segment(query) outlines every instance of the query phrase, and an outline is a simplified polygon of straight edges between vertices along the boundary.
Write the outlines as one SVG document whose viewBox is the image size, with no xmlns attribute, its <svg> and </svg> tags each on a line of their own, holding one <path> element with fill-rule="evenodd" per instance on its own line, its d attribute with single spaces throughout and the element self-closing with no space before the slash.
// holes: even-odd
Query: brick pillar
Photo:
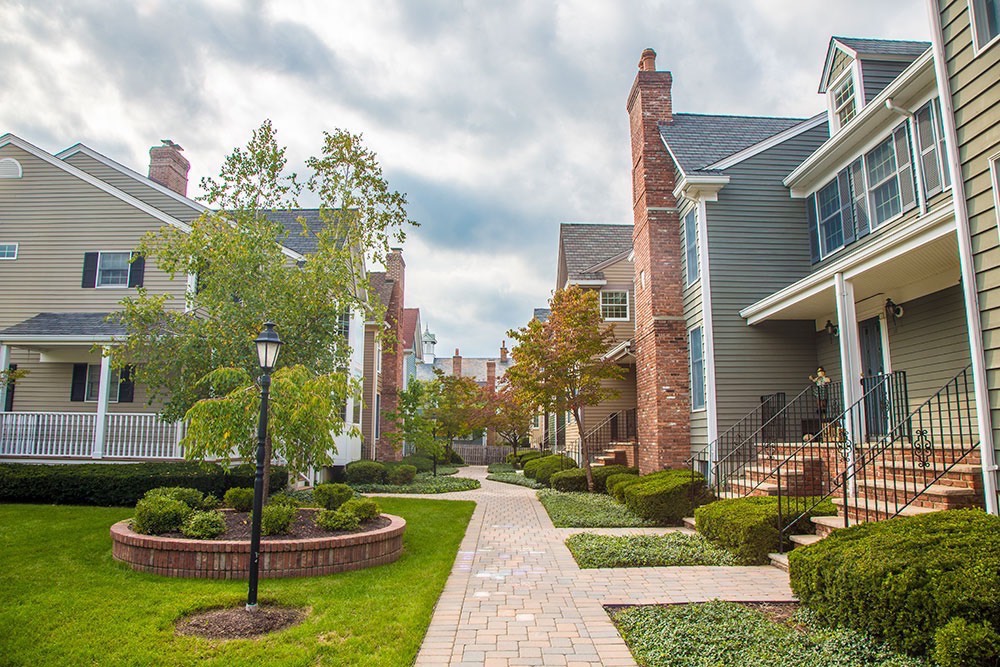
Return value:
<svg viewBox="0 0 1000 667">
<path fill-rule="evenodd" d="M 460 355 L 459 350 L 457 347 L 453 356 L 452 373 L 453 377 L 462 377 L 462 358 Z"/>
<path fill-rule="evenodd" d="M 492 360 L 486 361 L 486 388 L 492 396 L 496 390 L 496 362 Z M 486 434 L 486 442 L 488 446 L 496 444 L 496 432 L 492 427 L 487 429 Z"/>
<path fill-rule="evenodd" d="M 182 147 L 168 140 L 164 140 L 163 145 L 150 148 L 150 162 L 148 175 L 149 179 L 166 187 L 182 196 L 186 196 L 190 164 L 188 160 L 181 155 Z"/>
<path fill-rule="evenodd" d="M 404 369 L 403 326 L 405 264 L 400 249 L 394 247 L 386 257 L 386 278 L 392 282 L 392 293 L 386 308 L 386 321 L 389 331 L 383 346 L 382 365 L 382 373 L 381 410 L 383 415 L 396 411 L 398 407 L 398 393 L 402 390 Z M 402 451 L 394 446 L 385 433 L 382 433 L 378 444 L 378 459 L 384 461 L 399 461 L 402 456 Z M 382 418 L 383 432 L 389 424 L 388 419 Z"/>
<path fill-rule="evenodd" d="M 634 268 L 636 277 L 635 298 L 635 341 L 638 437 L 640 443 L 638 465 L 642 473 L 681 465 L 690 454 L 690 411 L 687 334 L 683 315 L 680 222 L 673 193 L 675 182 L 675 166 L 660 137 L 659 125 L 672 119 L 671 73 L 655 69 L 655 51 L 645 49 L 627 103 L 631 133 L 634 227 L 633 234 Z"/>
</svg>

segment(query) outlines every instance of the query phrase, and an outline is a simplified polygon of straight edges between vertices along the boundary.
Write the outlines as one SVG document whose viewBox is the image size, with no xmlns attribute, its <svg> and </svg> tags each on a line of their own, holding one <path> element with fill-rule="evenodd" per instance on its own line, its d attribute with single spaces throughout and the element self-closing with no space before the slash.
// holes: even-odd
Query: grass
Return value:
<svg viewBox="0 0 1000 667">
<path fill-rule="evenodd" d="M 581 568 L 643 567 L 664 566 L 724 566 L 739 565 L 738 560 L 727 551 L 713 545 L 701 536 L 681 533 L 669 533 L 664 535 L 610 536 L 582 533 L 571 536 L 565 543 Z"/>
<path fill-rule="evenodd" d="M 173 624 L 183 615 L 208 608 L 240 605 L 246 598 L 246 582 L 176 579 L 135 572 L 111 558 L 110 524 L 133 515 L 133 509 L 66 506 L 0 505 L 0 590 L 0 631 L 3 665 L 220 665 L 406 665 L 414 660 L 475 505 L 471 502 L 396 498 L 377 499 L 384 511 L 407 519 L 403 556 L 396 563 L 364 570 L 314 578 L 261 580 L 260 602 L 304 607 L 310 611 L 303 624 L 258 640 L 213 641 L 174 635 Z"/>
<path fill-rule="evenodd" d="M 611 612 L 613 618 L 638 663 L 646 667 L 918 667 L 930 664 L 922 660 L 894 653 L 854 631 L 816 629 L 799 616 L 784 622 L 773 621 L 758 611 L 737 603 L 715 601 L 701 604 L 629 607 Z"/>
<path fill-rule="evenodd" d="M 655 526 L 655 522 L 645 520 L 629 511 L 625 506 L 605 494 L 570 493 L 548 490 L 540 490 L 538 497 L 556 527 L 638 527 Z"/>
<path fill-rule="evenodd" d="M 486 479 L 504 483 L 517 485 L 533 489 L 543 489 L 547 488 L 545 485 L 523 475 L 515 472 L 501 472 L 487 475 Z"/>
<path fill-rule="evenodd" d="M 482 484 L 477 480 L 459 477 L 442 476 L 439 471 L 439 476 L 435 477 L 430 473 L 419 473 L 413 483 L 406 485 L 376 484 L 350 484 L 354 490 L 363 493 L 420 494 L 432 494 L 471 490 L 480 488 Z"/>
</svg>

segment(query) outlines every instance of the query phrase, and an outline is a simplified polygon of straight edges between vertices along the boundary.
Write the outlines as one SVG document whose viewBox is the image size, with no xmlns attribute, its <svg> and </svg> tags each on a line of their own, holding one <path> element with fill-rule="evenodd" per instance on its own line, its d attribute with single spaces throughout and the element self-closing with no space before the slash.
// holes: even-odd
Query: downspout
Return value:
<svg viewBox="0 0 1000 667">
<path fill-rule="evenodd" d="M 929 16 L 937 86 L 945 133 L 948 165 L 952 175 L 953 200 L 961 273 L 961 285 L 964 295 L 968 328 L 979 434 L 986 509 L 990 514 L 998 514 L 997 480 L 996 475 L 997 468 L 990 411 L 989 391 L 986 380 L 986 372 L 976 277 L 974 264 L 967 204 L 962 166 L 958 152 L 958 137 L 943 39 L 942 25 L 936 0 L 927 0 L 926 5 Z"/>
</svg>

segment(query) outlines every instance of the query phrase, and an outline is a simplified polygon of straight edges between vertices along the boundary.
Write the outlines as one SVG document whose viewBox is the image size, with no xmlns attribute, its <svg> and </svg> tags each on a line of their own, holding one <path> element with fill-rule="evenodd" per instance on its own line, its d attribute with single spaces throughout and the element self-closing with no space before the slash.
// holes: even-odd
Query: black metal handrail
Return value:
<svg viewBox="0 0 1000 667">
<path fill-rule="evenodd" d="M 971 397 L 971 364 L 958 373 L 930 398 L 880 433 L 878 419 L 881 414 L 899 414 L 878 412 L 878 385 L 866 393 L 851 416 L 857 433 L 868 438 L 854 436 L 853 432 L 839 444 L 839 460 L 835 459 L 838 470 L 828 477 L 830 483 L 824 492 L 810 496 L 793 495 L 782 498 L 779 482 L 779 525 L 781 549 L 791 530 L 822 502 L 841 494 L 843 501 L 842 513 L 845 527 L 849 526 L 852 512 L 863 521 L 897 516 L 979 447 L 974 401 Z"/>
<path fill-rule="evenodd" d="M 592 458 L 595 452 L 605 451 L 612 443 L 629 443 L 633 445 L 633 462 L 637 454 L 636 448 L 638 443 L 637 434 L 637 410 L 633 408 L 612 413 L 603 421 L 585 434 L 577 441 L 580 447 L 581 465 L 583 457 Z"/>
</svg>

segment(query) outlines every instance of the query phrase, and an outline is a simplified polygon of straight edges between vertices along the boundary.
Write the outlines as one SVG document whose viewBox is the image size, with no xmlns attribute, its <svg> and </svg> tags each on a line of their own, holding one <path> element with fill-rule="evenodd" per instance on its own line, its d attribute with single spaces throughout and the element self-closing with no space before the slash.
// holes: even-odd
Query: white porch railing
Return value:
<svg viewBox="0 0 1000 667">
<path fill-rule="evenodd" d="M 184 424 L 162 422 L 156 413 L 106 414 L 103 441 L 99 443 L 100 435 L 97 428 L 97 415 L 92 413 L 16 412 L 0 412 L 0 456 L 60 458 L 100 458 L 107 457 L 146 460 L 175 459 L 184 457 L 179 443 L 184 434 Z"/>
</svg>

